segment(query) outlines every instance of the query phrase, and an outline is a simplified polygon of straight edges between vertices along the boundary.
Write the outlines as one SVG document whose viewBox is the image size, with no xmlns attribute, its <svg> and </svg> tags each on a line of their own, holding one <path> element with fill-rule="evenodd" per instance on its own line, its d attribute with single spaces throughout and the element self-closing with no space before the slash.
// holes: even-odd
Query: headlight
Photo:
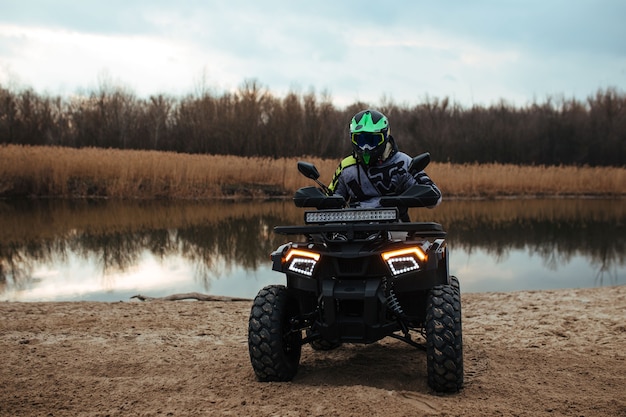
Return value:
<svg viewBox="0 0 626 417">
<path fill-rule="evenodd" d="M 315 266 L 321 257 L 318 253 L 297 249 L 290 249 L 287 253 L 284 259 L 284 262 L 289 264 L 288 269 L 290 271 L 309 276 L 312 276 Z"/>
<path fill-rule="evenodd" d="M 357 222 L 389 222 L 398 220 L 398 210 L 395 208 L 387 209 L 353 209 L 331 210 L 327 210 L 309 211 L 305 212 L 305 224 L 311 224 L 340 223 Z"/>
<path fill-rule="evenodd" d="M 411 247 L 382 253 L 382 257 L 389 267 L 391 272 L 395 276 L 420 269 L 420 262 L 423 262 L 428 258 L 420 247 Z"/>
</svg>

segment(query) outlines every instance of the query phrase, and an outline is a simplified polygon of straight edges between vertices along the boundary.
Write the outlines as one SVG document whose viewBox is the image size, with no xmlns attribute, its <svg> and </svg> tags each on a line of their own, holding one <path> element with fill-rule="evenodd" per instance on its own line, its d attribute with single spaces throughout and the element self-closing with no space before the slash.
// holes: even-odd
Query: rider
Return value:
<svg viewBox="0 0 626 417">
<path fill-rule="evenodd" d="M 380 197 L 400 194 L 416 183 L 428 185 L 440 196 L 435 203 L 428 208 L 434 208 L 442 201 L 441 192 L 427 174 L 423 170 L 413 176 L 408 171 L 408 167 L 411 161 L 411 157 L 404 153 L 399 151 L 394 139 L 390 134 L 389 123 L 387 117 L 379 111 L 367 109 L 359 112 L 352 119 L 350 125 L 350 135 L 353 153 L 341 161 L 335 173 L 329 186 L 329 190 L 334 194 L 341 195 L 351 206 L 368 207 L 378 207 Z M 402 213 L 402 221 L 408 221 L 408 213 Z"/>
</svg>

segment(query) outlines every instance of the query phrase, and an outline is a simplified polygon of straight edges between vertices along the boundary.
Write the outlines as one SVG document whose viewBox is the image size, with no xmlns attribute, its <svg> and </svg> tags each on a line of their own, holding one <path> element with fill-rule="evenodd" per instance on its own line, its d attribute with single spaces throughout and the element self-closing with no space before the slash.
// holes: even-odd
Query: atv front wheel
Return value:
<svg viewBox="0 0 626 417">
<path fill-rule="evenodd" d="M 271 285 L 260 290 L 254 300 L 249 319 L 248 336 L 249 353 L 253 369 L 259 381 L 291 381 L 297 372 L 301 354 L 301 345 L 302 335 L 300 330 L 293 330 L 289 320 L 297 314 L 297 305 L 289 295 L 285 286 L 279 285 Z"/>
<path fill-rule="evenodd" d="M 463 387 L 463 368 L 461 310 L 460 288 L 457 277 L 451 276 L 451 285 L 441 285 L 434 288 L 430 291 L 427 303 L 426 327 L 427 369 L 429 386 L 437 392 L 457 392 Z"/>
</svg>

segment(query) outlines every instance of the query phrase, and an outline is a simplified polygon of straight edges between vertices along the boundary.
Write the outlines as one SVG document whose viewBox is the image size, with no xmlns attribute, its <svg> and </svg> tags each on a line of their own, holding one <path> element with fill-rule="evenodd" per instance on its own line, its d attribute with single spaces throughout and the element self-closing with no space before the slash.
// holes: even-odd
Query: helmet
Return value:
<svg viewBox="0 0 626 417">
<path fill-rule="evenodd" d="M 387 117 L 383 114 L 375 110 L 368 109 L 357 113 L 352 119 L 350 125 L 350 134 L 351 142 L 354 154 L 358 161 L 366 166 L 375 165 L 385 159 L 389 141 L 389 125 Z"/>
</svg>

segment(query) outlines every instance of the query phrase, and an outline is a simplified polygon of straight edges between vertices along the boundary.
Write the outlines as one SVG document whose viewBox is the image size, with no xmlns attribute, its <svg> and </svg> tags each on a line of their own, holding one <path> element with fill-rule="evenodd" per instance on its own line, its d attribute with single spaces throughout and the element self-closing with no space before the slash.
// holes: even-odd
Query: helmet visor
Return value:
<svg viewBox="0 0 626 417">
<path fill-rule="evenodd" d="M 362 149 L 373 149 L 383 144 L 386 138 L 384 133 L 380 132 L 376 133 L 368 132 L 361 132 L 357 133 L 352 133 L 351 137 L 352 143 Z"/>
</svg>

